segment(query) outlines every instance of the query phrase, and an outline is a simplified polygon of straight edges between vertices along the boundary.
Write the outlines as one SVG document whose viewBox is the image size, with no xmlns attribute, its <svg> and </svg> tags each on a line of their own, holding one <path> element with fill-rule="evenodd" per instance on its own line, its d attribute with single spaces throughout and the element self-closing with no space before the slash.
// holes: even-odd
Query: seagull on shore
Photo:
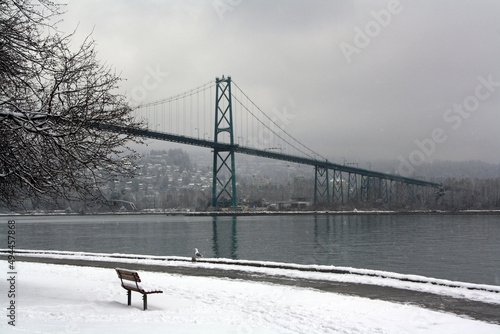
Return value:
<svg viewBox="0 0 500 334">
<path fill-rule="evenodd" d="M 194 248 L 195 252 L 195 257 L 198 258 L 202 258 L 203 256 L 198 250 L 197 248 Z"/>
</svg>

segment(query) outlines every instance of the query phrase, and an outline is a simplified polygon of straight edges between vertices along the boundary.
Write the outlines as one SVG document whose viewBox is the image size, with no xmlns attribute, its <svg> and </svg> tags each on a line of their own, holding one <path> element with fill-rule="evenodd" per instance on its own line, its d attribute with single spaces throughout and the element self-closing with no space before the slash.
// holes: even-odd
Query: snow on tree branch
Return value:
<svg viewBox="0 0 500 334">
<path fill-rule="evenodd" d="M 119 177 L 132 175 L 135 169 L 134 159 L 135 154 L 128 144 L 141 141 L 130 134 L 119 134 L 102 130 L 88 124 L 103 124 L 134 128 L 142 127 L 134 119 L 124 96 L 114 93 L 118 87 L 120 79 L 112 70 L 97 60 L 93 42 L 89 37 L 75 52 L 70 49 L 70 36 L 62 36 L 55 30 L 46 33 L 49 21 L 60 14 L 60 7 L 48 1 L 7 0 L 0 5 L 0 201 L 11 207 L 20 206 L 25 199 L 37 200 L 54 198 L 104 200 L 104 195 L 99 191 L 102 185 Z"/>
</svg>

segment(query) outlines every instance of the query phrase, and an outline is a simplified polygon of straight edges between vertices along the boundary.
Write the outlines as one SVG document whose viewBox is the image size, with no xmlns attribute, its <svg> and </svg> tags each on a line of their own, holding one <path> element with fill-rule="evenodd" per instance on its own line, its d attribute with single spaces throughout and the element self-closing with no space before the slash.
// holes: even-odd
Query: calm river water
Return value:
<svg viewBox="0 0 500 334">
<path fill-rule="evenodd" d="M 192 256 L 195 246 L 207 257 L 286 262 L 290 263 L 331 265 L 373 269 L 461 281 L 500 285 L 500 216 L 412 215 L 316 215 L 256 216 L 222 217 L 201 217 L 150 215 L 117 215 L 63 216 L 18 216 L 1 218 L 0 233 L 6 237 L 8 219 L 16 219 L 16 249 L 55 250 L 171 256 Z"/>
</svg>

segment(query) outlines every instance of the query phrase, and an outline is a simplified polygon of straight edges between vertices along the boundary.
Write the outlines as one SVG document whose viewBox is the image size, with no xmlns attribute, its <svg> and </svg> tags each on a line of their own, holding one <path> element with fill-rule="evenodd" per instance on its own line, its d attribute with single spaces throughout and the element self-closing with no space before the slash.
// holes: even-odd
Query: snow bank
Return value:
<svg viewBox="0 0 500 334">
<path fill-rule="evenodd" d="M 387 333 L 499 333 L 500 326 L 463 318 L 455 315 L 427 310 L 419 307 L 341 295 L 294 287 L 244 281 L 205 277 L 195 277 L 140 271 L 143 282 L 161 287 L 164 293 L 152 295 L 148 298 L 148 311 L 142 311 L 142 302 L 140 294 L 132 293 L 132 306 L 127 306 L 125 290 L 121 287 L 115 270 L 109 269 L 22 262 L 17 262 L 17 318 L 15 327 L 8 325 L 5 315 L 0 327 L 2 333 L 171 333 Z M 3 297 L 8 289 L 8 283 L 4 278 L 0 283 L 0 290 Z M 8 272 L 7 261 L 0 261 L 0 267 L 4 273 Z M 1 298 L 1 309 L 6 310 L 8 300 Z M 200 262 L 191 265 L 205 265 Z"/>
<path fill-rule="evenodd" d="M 421 292 L 425 292 L 457 298 L 462 298 L 487 303 L 500 304 L 500 286 L 460 282 L 415 275 L 407 275 L 391 272 L 345 267 L 318 265 L 306 265 L 264 261 L 256 261 L 221 259 L 202 259 L 194 263 L 188 257 L 168 256 L 150 256 L 146 255 L 94 253 L 84 252 L 54 251 L 18 250 L 16 252 L 24 256 L 37 257 L 44 257 L 62 259 L 74 259 L 90 261 L 102 261 L 128 263 L 135 263 L 165 266 L 178 266 L 225 270 L 235 270 L 270 275 L 291 277 L 297 279 L 328 280 L 326 281 L 366 284 L 391 287 Z"/>
</svg>

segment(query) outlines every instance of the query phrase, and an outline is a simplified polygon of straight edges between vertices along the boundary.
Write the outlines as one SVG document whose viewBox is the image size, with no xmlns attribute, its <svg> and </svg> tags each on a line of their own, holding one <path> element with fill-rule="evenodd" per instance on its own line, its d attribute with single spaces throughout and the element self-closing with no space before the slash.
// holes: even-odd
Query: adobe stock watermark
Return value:
<svg viewBox="0 0 500 334">
<path fill-rule="evenodd" d="M 380 35 L 382 28 L 386 28 L 391 22 L 394 16 L 400 14 L 403 10 L 400 0 L 390 0 L 387 5 L 386 9 L 382 9 L 378 11 L 372 10 L 370 13 L 373 19 L 369 21 L 365 24 L 363 29 L 355 25 L 354 32 L 353 43 L 351 44 L 345 42 L 341 42 L 339 46 L 348 63 L 352 63 L 352 56 L 355 54 L 360 54 L 362 50 L 369 46 L 372 40 Z"/>
<path fill-rule="evenodd" d="M 261 145 L 268 145 L 273 144 L 276 138 L 277 134 L 281 136 L 284 135 L 283 131 L 291 122 L 297 115 L 293 113 L 288 112 L 288 107 L 284 106 L 281 111 L 276 108 L 272 110 L 273 115 L 270 117 L 271 121 L 268 127 L 261 128 L 259 131 L 257 141 Z M 283 150 L 282 147 L 267 147 L 264 149 L 276 149 Z"/>
<path fill-rule="evenodd" d="M 7 282 L 8 282 L 7 286 L 8 288 L 6 296 L 8 301 L 7 304 L 7 321 L 8 325 L 15 327 L 16 326 L 17 308 L 17 302 L 16 295 L 18 294 L 17 287 L 18 276 L 17 269 L 16 259 L 15 255 L 16 243 L 16 222 L 13 220 L 8 220 L 7 225 L 8 230 L 7 235 L 7 239 L 8 257 Z"/>
<path fill-rule="evenodd" d="M 479 109 L 481 102 L 487 100 L 500 86 L 500 82 L 492 80 L 494 75 L 490 74 L 486 78 L 482 76 L 478 77 L 479 84 L 476 87 L 473 94 L 469 95 L 463 99 L 462 103 L 456 103 L 450 108 L 443 113 L 443 120 L 451 129 L 455 131 L 459 129 L 465 120 L 469 118 L 473 113 Z M 430 136 L 422 140 L 416 139 L 415 142 L 417 148 L 411 152 L 407 158 L 400 155 L 398 158 L 400 162 L 398 169 L 399 175 L 410 175 L 415 172 L 415 168 L 423 164 L 430 156 L 434 154 L 439 144 L 445 143 L 448 139 L 447 131 L 441 127 L 437 127 L 431 131 Z"/>
<path fill-rule="evenodd" d="M 243 3 L 243 0 L 214 0 L 213 2 L 213 6 L 221 21 L 224 20 L 224 16 L 225 16 L 227 12 L 232 12 L 237 7 Z"/>
<path fill-rule="evenodd" d="M 168 76 L 168 72 L 162 71 L 158 65 L 154 69 L 148 65 L 145 69 L 147 73 L 143 78 L 141 84 L 136 86 L 132 88 L 129 96 L 127 93 L 127 97 L 134 102 L 139 103 L 145 100 L 149 92 L 156 89 L 163 83 L 165 78 Z"/>
</svg>

